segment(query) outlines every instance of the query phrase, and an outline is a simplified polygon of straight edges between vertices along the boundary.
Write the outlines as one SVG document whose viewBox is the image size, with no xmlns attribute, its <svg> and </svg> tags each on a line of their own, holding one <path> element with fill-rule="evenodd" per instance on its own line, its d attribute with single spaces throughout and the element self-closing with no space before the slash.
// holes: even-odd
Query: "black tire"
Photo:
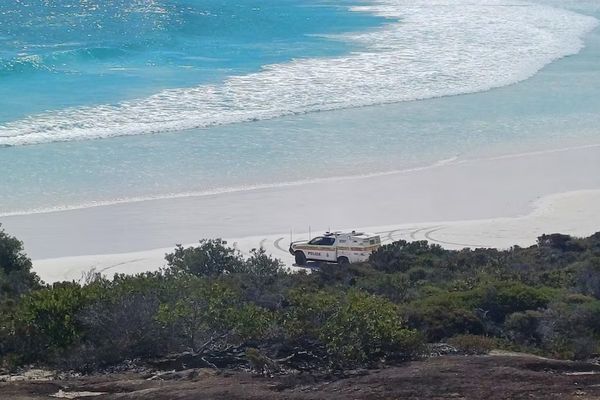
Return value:
<svg viewBox="0 0 600 400">
<path fill-rule="evenodd" d="M 295 261 L 296 265 L 302 266 L 306 265 L 307 260 L 305 254 L 301 251 L 296 251 L 294 255 L 295 255 Z"/>
<path fill-rule="evenodd" d="M 347 257 L 343 256 L 337 259 L 338 264 L 343 265 L 348 265 L 349 263 L 349 261 Z"/>
</svg>

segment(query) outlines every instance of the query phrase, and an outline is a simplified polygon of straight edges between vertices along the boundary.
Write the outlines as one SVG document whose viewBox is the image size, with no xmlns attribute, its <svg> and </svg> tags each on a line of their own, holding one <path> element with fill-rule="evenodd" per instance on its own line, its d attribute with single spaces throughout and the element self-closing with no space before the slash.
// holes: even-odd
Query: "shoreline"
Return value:
<svg viewBox="0 0 600 400">
<path fill-rule="evenodd" d="M 427 222 L 404 225 L 397 225 L 362 227 L 356 229 L 381 234 L 383 245 L 399 240 L 425 240 L 448 249 L 477 248 L 494 248 L 505 249 L 515 246 L 525 247 L 535 244 L 537 237 L 543 234 L 560 233 L 580 237 L 588 236 L 600 231 L 600 218 L 590 218 L 600 214 L 600 189 L 565 192 L 547 196 L 535 202 L 535 206 L 529 214 L 520 216 L 472 220 Z M 118 254 L 103 254 L 34 260 L 34 270 L 48 283 L 64 280 L 85 280 L 85 276 L 92 272 L 108 275 L 116 273 L 132 274 L 156 271 L 165 266 L 164 255 L 174 250 L 173 246 L 144 251 Z M 303 269 L 295 266 L 293 258 L 286 250 L 290 241 L 290 232 L 280 234 L 239 238 L 225 238 L 228 244 L 247 256 L 252 249 L 262 247 L 271 255 L 283 261 L 286 267 L 292 270 Z M 293 240 L 308 239 L 308 231 L 294 235 Z M 193 246 L 197 243 L 186 243 L 184 247 Z M 319 233 L 314 231 L 313 237 Z"/>
<path fill-rule="evenodd" d="M 469 245 L 500 247 L 533 243 L 539 234 L 558 232 L 584 236 L 600 230 L 600 169 L 600 146 L 594 145 L 579 148 L 501 156 L 488 159 L 464 160 L 409 172 L 310 183 L 286 187 L 277 187 L 208 196 L 155 200 L 41 214 L 0 217 L 4 230 L 24 241 L 26 250 L 34 261 L 34 269 L 47 281 L 81 278 L 82 272 L 93 268 L 97 271 L 134 273 L 155 269 L 163 265 L 163 255 L 178 243 L 189 244 L 204 238 L 223 237 L 245 252 L 264 244 L 268 251 L 290 265 L 291 256 L 285 253 L 291 232 L 307 232 L 309 225 L 313 233 L 334 229 L 363 228 L 376 231 L 395 230 L 392 239 L 425 239 L 440 243 L 447 247 Z M 483 244 L 479 238 L 490 239 Z M 279 248 L 273 244 L 279 238 Z"/>
<path fill-rule="evenodd" d="M 28 216 L 33 215 L 67 212 L 94 208 L 154 201 L 215 196 L 239 193 L 249 191 L 257 191 L 331 182 L 348 181 L 389 176 L 392 175 L 407 174 L 415 172 L 443 167 L 449 165 L 467 164 L 482 161 L 488 161 L 509 159 L 581 150 L 600 148 L 600 143 L 590 143 L 567 146 L 563 148 L 553 148 L 538 150 L 533 150 L 482 157 L 476 157 L 461 159 L 459 155 L 436 161 L 434 163 L 404 168 L 371 172 L 362 174 L 333 176 L 321 178 L 312 178 L 269 183 L 259 183 L 242 186 L 229 186 L 197 191 L 159 194 L 147 196 L 138 196 L 118 198 L 71 205 L 48 207 L 42 207 L 25 210 L 16 210 L 4 212 L 0 212 L 0 218 Z"/>
</svg>

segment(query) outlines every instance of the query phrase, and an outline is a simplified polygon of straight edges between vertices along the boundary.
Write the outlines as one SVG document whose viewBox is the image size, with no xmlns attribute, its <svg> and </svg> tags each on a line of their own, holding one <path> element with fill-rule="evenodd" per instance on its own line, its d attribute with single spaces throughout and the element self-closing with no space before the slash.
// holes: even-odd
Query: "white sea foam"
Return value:
<svg viewBox="0 0 600 400">
<path fill-rule="evenodd" d="M 110 105 L 73 108 L 36 115 L 0 126 L 0 145 L 20 145 L 58 141 L 153 133 L 264 119 L 293 114 L 430 98 L 482 91 L 511 84 L 528 78 L 552 61 L 578 52 L 583 46 L 583 36 L 597 25 L 597 19 L 561 9 L 519 1 L 506 4 L 497 0 L 483 0 L 476 2 L 453 0 L 440 4 L 427 0 L 379 0 L 368 5 L 353 7 L 352 11 L 370 13 L 389 18 L 390 23 L 379 29 L 338 37 L 359 44 L 361 50 L 342 57 L 301 59 L 286 63 L 265 66 L 260 72 L 230 78 L 220 85 L 206 85 L 190 88 L 165 90 L 147 98 Z"/>
</svg>

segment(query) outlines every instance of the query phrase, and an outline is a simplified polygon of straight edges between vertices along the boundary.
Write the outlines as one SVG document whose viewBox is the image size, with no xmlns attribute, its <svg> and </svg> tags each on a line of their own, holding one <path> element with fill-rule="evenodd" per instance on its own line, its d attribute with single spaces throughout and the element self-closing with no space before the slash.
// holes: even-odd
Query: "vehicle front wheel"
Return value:
<svg viewBox="0 0 600 400">
<path fill-rule="evenodd" d="M 306 261 L 307 262 L 305 254 L 301 251 L 296 251 L 295 254 L 295 261 L 296 265 L 302 266 L 306 265 Z"/>
<path fill-rule="evenodd" d="M 347 257 L 341 256 L 343 257 L 339 257 L 337 261 L 338 261 L 338 264 L 342 265 L 346 265 L 349 264 L 349 259 Z"/>
</svg>

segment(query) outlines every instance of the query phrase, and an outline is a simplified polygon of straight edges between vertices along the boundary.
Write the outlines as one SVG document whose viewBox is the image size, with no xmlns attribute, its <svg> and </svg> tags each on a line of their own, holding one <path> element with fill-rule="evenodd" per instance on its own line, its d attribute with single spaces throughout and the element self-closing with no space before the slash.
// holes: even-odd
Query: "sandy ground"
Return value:
<svg viewBox="0 0 600 400">
<path fill-rule="evenodd" d="M 428 167 L 368 176 L 319 181 L 300 185 L 268 188 L 216 195 L 144 201 L 72 210 L 0 218 L 5 229 L 25 242 L 26 250 L 34 260 L 34 269 L 47 281 L 78 279 L 87 271 L 131 273 L 157 269 L 164 264 L 163 257 L 176 243 L 191 244 L 202 238 L 223 237 L 244 253 L 261 246 L 291 266 L 292 260 L 287 251 L 291 231 L 295 240 L 306 237 L 309 225 L 313 234 L 330 229 L 358 229 L 381 233 L 384 240 L 428 240 L 450 248 L 475 247 L 508 247 L 514 244 L 524 246 L 532 244 L 543 233 L 559 232 L 582 236 L 600 231 L 600 144 L 582 147 L 470 160 L 459 159 Z"/>
</svg>

